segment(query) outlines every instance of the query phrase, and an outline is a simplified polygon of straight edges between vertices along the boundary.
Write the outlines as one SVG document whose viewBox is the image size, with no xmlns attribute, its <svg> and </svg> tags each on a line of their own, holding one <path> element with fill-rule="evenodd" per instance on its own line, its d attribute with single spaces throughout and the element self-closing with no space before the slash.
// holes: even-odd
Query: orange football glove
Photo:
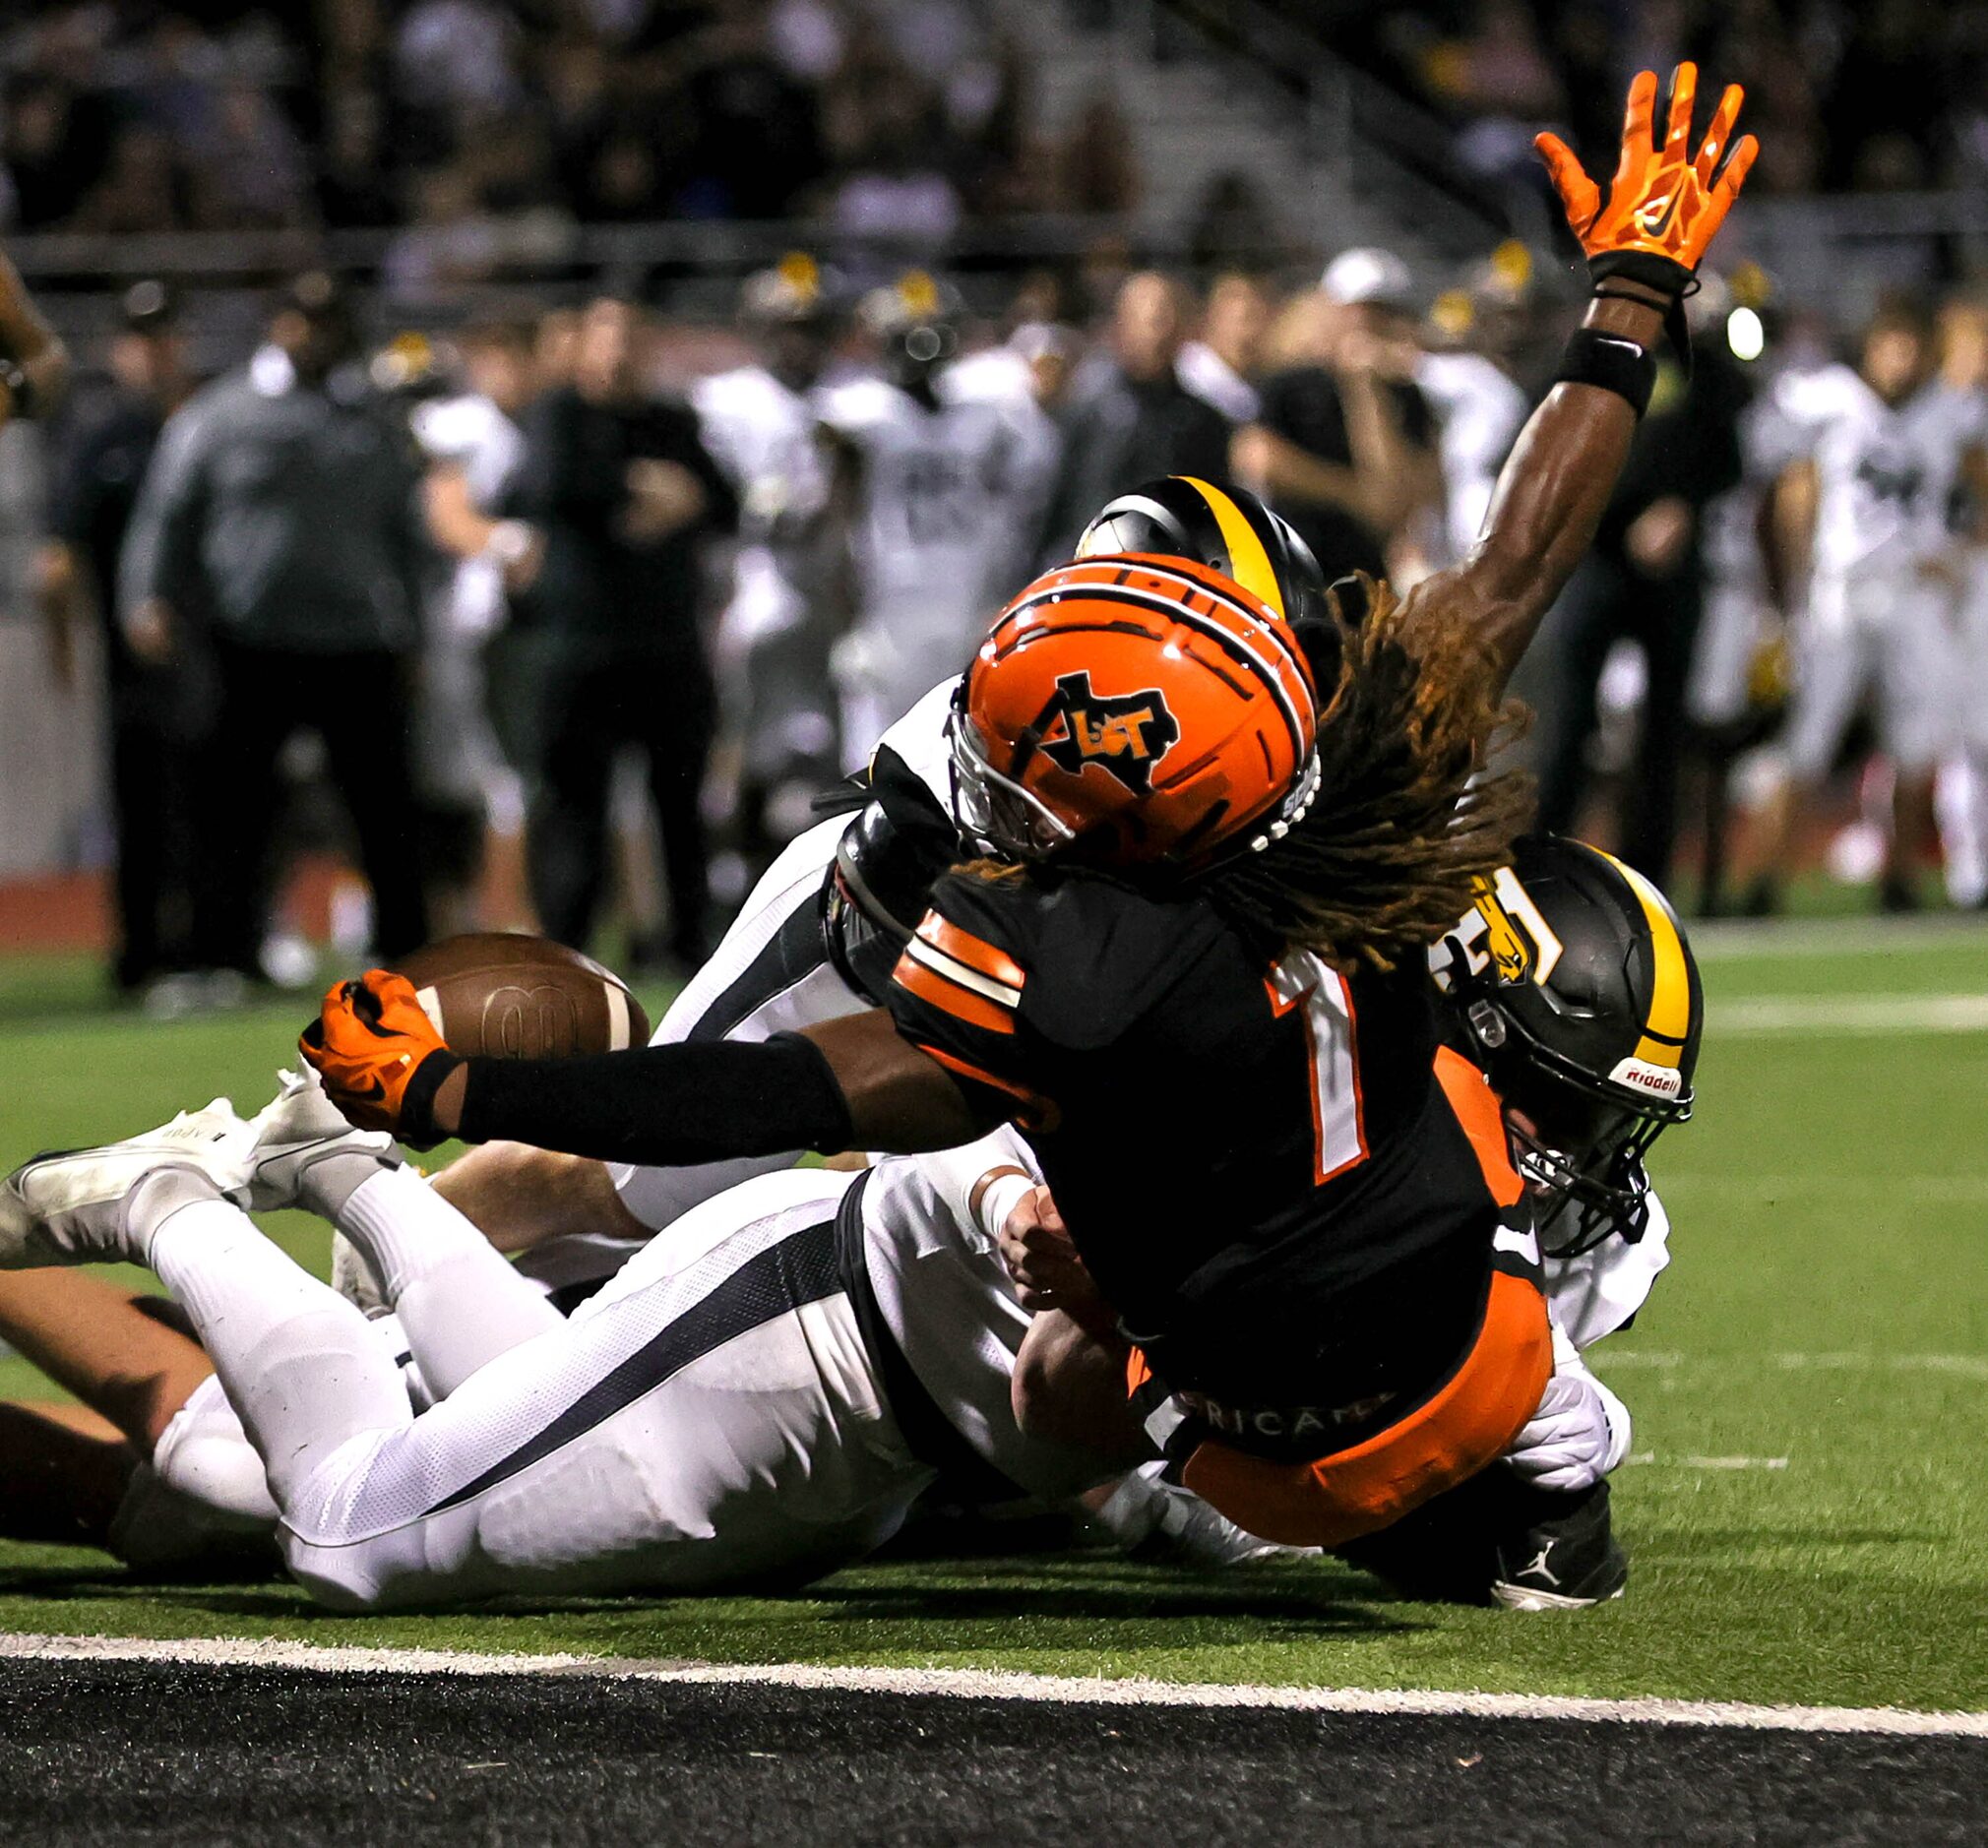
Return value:
<svg viewBox="0 0 1988 1848">
<path fill-rule="evenodd" d="M 1630 90 L 1619 164 L 1606 201 L 1564 141 L 1546 132 L 1534 142 L 1597 283 L 1618 276 L 1676 300 L 1690 291 L 1694 273 L 1736 197 L 1758 153 L 1758 142 L 1749 134 L 1726 154 L 1745 92 L 1737 84 L 1726 89 L 1695 160 L 1690 154 L 1689 139 L 1697 80 L 1697 67 L 1687 61 L 1673 73 L 1667 130 L 1660 148 L 1652 139 L 1657 78 L 1650 70 L 1639 73 Z"/>
<path fill-rule="evenodd" d="M 431 1145 L 441 1138 L 432 1116 L 434 1092 L 461 1060 L 449 1051 L 419 1004 L 414 988 L 404 976 L 373 968 L 360 978 L 338 983 L 326 994 L 320 1017 L 306 1028 L 298 1043 L 302 1057 L 323 1076 L 327 1094 L 351 1124 L 363 1129 L 387 1131 L 417 1147 Z"/>
</svg>

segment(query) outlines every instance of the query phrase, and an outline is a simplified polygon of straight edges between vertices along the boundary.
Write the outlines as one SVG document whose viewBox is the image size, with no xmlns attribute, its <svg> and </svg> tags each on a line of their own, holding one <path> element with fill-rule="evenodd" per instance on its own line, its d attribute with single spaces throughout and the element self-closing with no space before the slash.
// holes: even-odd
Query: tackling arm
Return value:
<svg viewBox="0 0 1988 1848">
<path fill-rule="evenodd" d="M 1467 623 L 1482 635 L 1501 690 L 1594 533 L 1623 464 L 1653 371 L 1648 355 L 1665 327 L 1680 331 L 1679 304 L 1693 284 L 1694 273 L 1738 192 L 1758 149 L 1750 135 L 1726 152 L 1744 92 L 1729 86 L 1695 159 L 1688 149 L 1697 69 L 1687 62 L 1674 75 L 1666 135 L 1660 147 L 1653 140 L 1655 74 L 1642 72 L 1631 87 L 1620 161 L 1607 201 L 1558 138 L 1542 134 L 1537 145 L 1588 262 L 1596 291 L 1554 387 L 1525 426 L 1497 485 L 1482 540 L 1464 563 L 1424 583 L 1408 598 L 1411 608 L 1431 620 Z"/>
</svg>

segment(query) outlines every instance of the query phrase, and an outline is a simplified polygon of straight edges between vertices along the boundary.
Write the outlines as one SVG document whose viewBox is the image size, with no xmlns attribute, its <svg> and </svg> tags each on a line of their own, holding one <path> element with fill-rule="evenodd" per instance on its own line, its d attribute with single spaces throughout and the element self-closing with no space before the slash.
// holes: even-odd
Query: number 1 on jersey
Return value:
<svg viewBox="0 0 1988 1848">
<path fill-rule="evenodd" d="M 1299 1010 L 1312 1069 L 1311 1107 L 1314 1130 L 1315 1180 L 1323 1185 L 1367 1157 L 1356 1045 L 1356 1022 L 1349 983 L 1312 952 L 1294 952 L 1274 967 L 1265 984 L 1276 1018 Z"/>
</svg>

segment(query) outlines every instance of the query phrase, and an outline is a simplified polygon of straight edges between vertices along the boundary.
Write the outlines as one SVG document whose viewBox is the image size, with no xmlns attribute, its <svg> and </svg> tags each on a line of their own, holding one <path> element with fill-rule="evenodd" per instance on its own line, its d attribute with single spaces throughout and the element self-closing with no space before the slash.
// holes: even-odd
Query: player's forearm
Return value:
<svg viewBox="0 0 1988 1848">
<path fill-rule="evenodd" d="M 854 1147 L 905 1153 L 956 1146 L 990 1130 L 939 1064 L 899 1036 L 889 1015 L 878 1010 L 760 1043 L 678 1043 L 584 1058 L 518 1061 L 456 1057 L 443 1051 L 432 1069 L 424 1059 L 408 1088 L 412 1103 L 405 1119 L 416 1141 L 456 1135 L 474 1142 L 508 1140 L 600 1160 L 669 1167 L 806 1149 L 829 1155 Z"/>
<path fill-rule="evenodd" d="M 1592 384 L 1559 383 L 1552 389 L 1524 426 L 1495 489 L 1483 539 L 1457 575 L 1465 582 L 1470 599 L 1486 611 L 1484 639 L 1503 677 L 1508 677 L 1593 537 L 1621 471 L 1638 422 L 1638 411 L 1618 393 Z M 1652 350 L 1663 336 L 1659 310 L 1616 296 L 1591 301 L 1582 326 Z"/>
<path fill-rule="evenodd" d="M 75 553 L 62 540 L 49 540 L 39 549 L 35 561 L 34 579 L 35 596 L 51 654 L 59 674 L 64 674 L 73 657 L 74 638 L 86 619 L 82 585 Z"/>
<path fill-rule="evenodd" d="M 1031 1438 L 1090 1450 L 1124 1469 L 1152 1455 L 1152 1448 L 1128 1400 L 1126 1386 L 1127 1345 L 1117 1334 L 1091 1331 L 1061 1311 L 1050 1310 L 1035 1316 L 1019 1351 L 1011 1387 L 1012 1407 L 1021 1430 Z"/>
<path fill-rule="evenodd" d="M 433 1128 L 472 1142 L 511 1141 L 579 1156 L 651 1165 L 682 1165 L 806 1149 L 829 1154 L 849 1147 L 854 1138 L 848 1103 L 820 1049 L 797 1036 L 783 1035 L 762 1044 L 673 1044 L 588 1057 L 527 1060 L 472 1058 L 456 1062 L 433 1094 Z"/>
<path fill-rule="evenodd" d="M 33 305 L 16 270 L 5 256 L 0 254 L 0 353 L 19 367 L 27 382 L 27 402 L 14 408 L 24 414 L 43 414 L 59 401 L 67 388 L 70 364 L 66 347 Z"/>
<path fill-rule="evenodd" d="M 501 523 L 474 506 L 464 471 L 458 467 L 443 466 L 432 469 L 423 481 L 422 499 L 427 534 L 439 548 L 458 558 L 468 559 L 481 555 Z"/>
<path fill-rule="evenodd" d="M 1257 425 L 1239 435 L 1232 449 L 1232 464 L 1238 474 L 1259 480 L 1268 494 L 1342 509 L 1370 524 L 1385 511 L 1357 470 L 1343 465 L 1326 462 L 1284 438 Z"/>
<path fill-rule="evenodd" d="M 1785 614 L 1792 611 L 1809 575 L 1819 506 L 1817 474 L 1812 462 L 1798 462 L 1782 473 L 1764 500 L 1758 524 L 1758 533 L 1769 590 L 1776 608 Z"/>
<path fill-rule="evenodd" d="M 1371 372 L 1348 375 L 1342 382 L 1342 400 L 1345 410 L 1348 442 L 1367 521 L 1385 534 L 1399 526 L 1431 493 L 1430 459 L 1408 442 L 1386 385 Z"/>
</svg>

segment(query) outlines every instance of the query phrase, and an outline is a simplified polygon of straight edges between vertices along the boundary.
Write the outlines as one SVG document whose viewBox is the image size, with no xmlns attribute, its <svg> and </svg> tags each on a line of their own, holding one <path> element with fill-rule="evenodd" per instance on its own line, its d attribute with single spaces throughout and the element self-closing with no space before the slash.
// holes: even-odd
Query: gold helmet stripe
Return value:
<svg viewBox="0 0 1988 1848">
<path fill-rule="evenodd" d="M 1213 514 L 1230 560 L 1232 579 L 1259 598 L 1280 619 L 1288 619 L 1282 590 L 1262 538 L 1230 496 L 1206 480 L 1188 475 L 1178 477 L 1201 494 Z"/>
<path fill-rule="evenodd" d="M 1623 878 L 1641 905 L 1650 932 L 1654 974 L 1652 999 L 1636 1058 L 1649 1064 L 1675 1069 L 1691 1027 L 1691 986 L 1687 955 L 1677 923 L 1660 892 L 1644 875 L 1612 856 L 1601 853 Z"/>
</svg>

